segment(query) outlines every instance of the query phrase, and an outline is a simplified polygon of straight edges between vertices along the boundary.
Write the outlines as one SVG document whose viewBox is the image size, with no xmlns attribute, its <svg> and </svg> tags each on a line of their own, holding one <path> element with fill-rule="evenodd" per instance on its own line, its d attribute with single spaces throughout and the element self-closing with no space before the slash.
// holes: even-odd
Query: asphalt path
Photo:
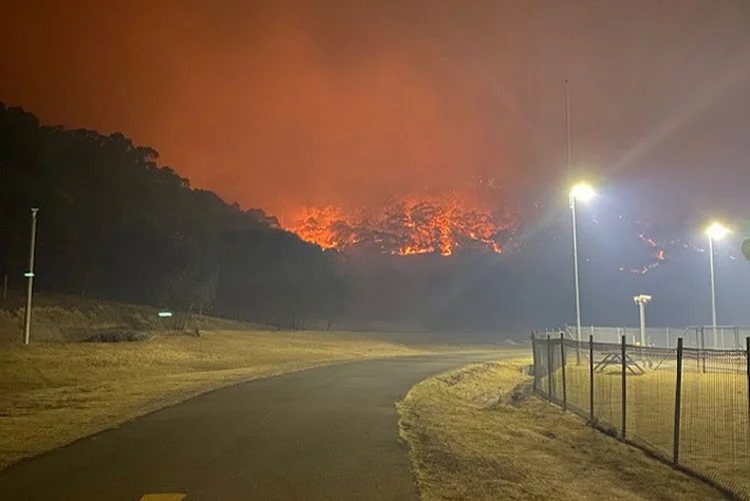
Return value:
<svg viewBox="0 0 750 501">
<path fill-rule="evenodd" d="M 413 385 L 434 374 L 473 362 L 520 355 L 517 351 L 427 356 L 346 363 L 245 383 L 199 396 L 184 403 L 151 414 L 57 450 L 13 465 L 0 473 L 0 501 L 38 501 L 147 501 L 350 500 L 418 500 L 409 464 L 407 446 L 399 438 L 395 405 Z"/>
</svg>

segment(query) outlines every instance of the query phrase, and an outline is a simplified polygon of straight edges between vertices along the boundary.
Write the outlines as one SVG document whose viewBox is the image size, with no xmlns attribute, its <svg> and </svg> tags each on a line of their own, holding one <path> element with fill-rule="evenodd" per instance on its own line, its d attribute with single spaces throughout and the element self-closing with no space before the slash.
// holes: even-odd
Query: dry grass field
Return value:
<svg viewBox="0 0 750 501">
<path fill-rule="evenodd" d="M 461 499 L 468 500 L 627 500 L 698 500 L 724 499 L 720 493 L 701 481 L 692 478 L 590 427 L 579 417 L 531 396 L 531 379 L 519 370 L 531 361 L 477 364 L 431 378 L 415 386 L 399 405 L 401 434 L 410 443 L 412 459 L 423 500 Z"/>
<path fill-rule="evenodd" d="M 205 333 L 200 337 L 183 334 L 154 334 L 149 341 L 125 343 L 33 343 L 27 347 L 16 343 L 0 343 L 0 468 L 24 457 L 31 456 L 108 428 L 153 410 L 181 401 L 199 393 L 237 382 L 289 372 L 346 360 L 425 354 L 427 350 L 342 333 L 312 332 L 307 333 L 215 331 Z"/>
</svg>

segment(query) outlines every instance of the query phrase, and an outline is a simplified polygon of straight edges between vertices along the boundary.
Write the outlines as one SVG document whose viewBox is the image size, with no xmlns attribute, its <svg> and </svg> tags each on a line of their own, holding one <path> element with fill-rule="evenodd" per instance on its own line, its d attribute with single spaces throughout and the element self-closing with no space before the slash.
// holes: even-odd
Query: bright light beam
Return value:
<svg viewBox="0 0 750 501">
<path fill-rule="evenodd" d="M 718 223 L 714 223 L 706 229 L 706 234 L 712 239 L 717 241 L 722 239 L 729 233 L 729 229 L 721 224 L 717 222 Z"/>
<path fill-rule="evenodd" d="M 574 185 L 570 192 L 570 195 L 573 199 L 578 200 L 583 202 L 587 202 L 595 197 L 596 193 L 593 188 L 589 185 L 585 183 L 581 183 Z"/>
</svg>

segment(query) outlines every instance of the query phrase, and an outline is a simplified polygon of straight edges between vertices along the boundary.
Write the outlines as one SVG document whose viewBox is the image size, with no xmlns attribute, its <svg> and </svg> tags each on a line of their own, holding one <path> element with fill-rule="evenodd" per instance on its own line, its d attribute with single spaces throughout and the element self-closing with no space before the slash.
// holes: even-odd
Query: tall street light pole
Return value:
<svg viewBox="0 0 750 501">
<path fill-rule="evenodd" d="M 30 251 L 29 258 L 29 268 L 25 275 L 28 279 L 27 286 L 27 291 L 25 311 L 24 332 L 24 344 L 28 345 L 30 341 L 31 313 L 32 309 L 32 297 L 33 289 L 34 267 L 36 236 L 37 218 L 38 208 L 31 208 L 31 214 L 32 218 L 31 223 Z"/>
<path fill-rule="evenodd" d="M 714 240 L 720 240 L 725 237 L 729 231 L 726 227 L 719 223 L 714 223 L 705 231 L 709 238 L 709 253 L 710 269 L 711 291 L 712 318 L 713 344 L 714 350 L 719 348 L 718 338 L 717 321 L 716 295 L 715 278 L 714 251 Z"/>
<path fill-rule="evenodd" d="M 574 264 L 575 296 L 576 318 L 576 339 L 578 344 L 577 355 L 579 365 L 580 363 L 580 345 L 582 337 L 581 326 L 580 294 L 579 271 L 578 243 L 577 228 L 576 203 L 578 200 L 586 202 L 592 199 L 595 195 L 594 191 L 589 185 L 581 183 L 574 186 L 569 193 L 569 199 L 572 223 Z"/>
</svg>

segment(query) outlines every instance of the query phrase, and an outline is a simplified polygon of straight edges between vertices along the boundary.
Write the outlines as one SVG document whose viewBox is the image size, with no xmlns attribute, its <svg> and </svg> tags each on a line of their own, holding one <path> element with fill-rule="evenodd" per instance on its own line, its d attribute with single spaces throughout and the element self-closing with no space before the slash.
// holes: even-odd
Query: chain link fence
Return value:
<svg viewBox="0 0 750 501">
<path fill-rule="evenodd" d="M 621 334 L 619 343 L 597 341 L 591 333 L 586 341 L 578 342 L 569 338 L 568 333 L 558 331 L 555 335 L 534 333 L 533 338 L 534 374 L 534 391 L 543 398 L 579 415 L 604 432 L 647 450 L 666 461 L 706 480 L 742 499 L 750 500 L 750 337 L 744 338 L 743 348 L 719 350 L 686 346 L 686 337 L 675 337 L 675 348 L 631 344 L 626 334 Z M 682 330 L 689 335 L 694 331 Z M 698 342 L 701 334 L 698 326 Z"/>
<path fill-rule="evenodd" d="M 647 327 L 644 332 L 644 339 L 641 339 L 640 327 L 633 327 L 581 326 L 581 340 L 585 341 L 592 335 L 595 342 L 619 344 L 623 335 L 629 344 L 661 348 L 676 348 L 678 338 L 683 337 L 684 347 L 708 349 L 733 350 L 743 350 L 745 340 L 750 334 L 750 326 L 716 326 L 716 336 L 711 326 L 669 327 Z M 547 330 L 542 334 L 554 337 L 559 337 L 560 333 L 564 333 L 567 339 L 577 340 L 576 326 L 566 326 L 557 330 Z"/>
</svg>

